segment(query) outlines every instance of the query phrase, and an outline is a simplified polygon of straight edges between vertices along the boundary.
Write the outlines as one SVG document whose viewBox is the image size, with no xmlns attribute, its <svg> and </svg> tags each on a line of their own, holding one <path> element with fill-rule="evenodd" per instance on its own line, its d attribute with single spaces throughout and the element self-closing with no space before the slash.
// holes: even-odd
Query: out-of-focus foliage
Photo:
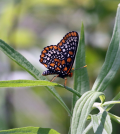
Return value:
<svg viewBox="0 0 120 134">
<path fill-rule="evenodd" d="M 119 0 L 102 0 L 68 0 L 28 0 L 30 1 L 22 0 L 0 0 L 0 38 L 12 46 L 27 58 L 37 68 L 41 71 L 46 70 L 44 66 L 39 63 L 39 56 L 42 50 L 45 46 L 53 44 L 57 44 L 66 33 L 73 30 L 80 31 L 81 20 L 83 21 L 85 28 L 86 56 L 87 67 L 89 75 L 90 85 L 92 86 L 97 76 L 104 61 L 105 56 L 108 45 L 112 34 L 116 11 Z M 68 132 L 68 128 L 70 123 L 69 118 L 66 112 L 61 106 L 53 97 L 53 96 L 42 87 L 35 87 L 30 90 L 26 88 L 16 90 L 12 89 L 0 90 L 0 120 L 2 120 L 2 124 L 0 125 L 0 129 L 4 129 L 18 127 L 30 126 L 49 127 L 55 129 L 59 132 L 64 134 Z M 27 73 L 14 63 L 10 60 L 0 51 L 0 80 L 25 79 L 34 79 Z M 120 76 L 120 72 L 119 70 L 116 76 L 108 88 L 110 89 L 106 91 L 107 97 L 106 99 L 109 100 L 113 98 L 120 90 L 120 86 L 119 82 Z M 64 100 L 69 107 L 71 106 L 71 94 L 67 91 L 57 87 L 57 90 Z M 120 128 L 117 126 L 119 125 L 112 121 L 114 129 L 113 133 L 117 134 Z M 116 106 L 112 110 L 112 112 L 119 116 L 120 116 L 120 109 Z M 67 86 L 73 87 L 73 78 L 68 78 Z M 56 82 L 64 84 L 64 80 L 57 77 Z M 47 78 L 51 80 L 52 76 L 49 76 Z"/>
</svg>

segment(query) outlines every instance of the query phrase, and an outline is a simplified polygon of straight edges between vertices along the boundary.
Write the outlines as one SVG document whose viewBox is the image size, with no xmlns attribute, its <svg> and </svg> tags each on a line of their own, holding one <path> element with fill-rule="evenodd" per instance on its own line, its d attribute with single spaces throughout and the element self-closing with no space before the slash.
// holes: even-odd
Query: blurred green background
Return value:
<svg viewBox="0 0 120 134">
<path fill-rule="evenodd" d="M 0 38 L 6 42 L 13 47 L 28 59 L 41 73 L 47 69 L 43 65 L 39 63 L 39 57 L 43 48 L 46 46 L 53 45 L 57 44 L 67 32 L 74 30 L 80 33 L 80 28 L 82 20 L 85 27 L 86 57 L 86 61 L 89 77 L 91 88 L 100 70 L 102 65 L 104 61 L 106 52 L 111 38 L 114 24 L 117 7 L 119 0 L 28 0 L 0 0 Z M 67 134 L 69 129 L 70 119 L 67 113 L 64 109 L 50 93 L 43 87 L 35 87 L 33 88 L 28 88 L 0 89 L 0 129 L 7 129 L 19 127 L 32 126 L 44 127 L 48 128 L 52 128 L 56 130 L 62 134 Z M 31 76 L 15 63 L 8 58 L 4 53 L 0 51 L 0 80 L 30 79 L 35 79 Z M 105 92 L 106 96 L 106 100 L 109 101 L 120 91 L 120 70 Z M 69 108 L 71 108 L 72 94 L 64 89 L 56 88 L 59 93 Z M 113 134 L 119 134 L 120 130 L 120 125 L 113 121 L 112 120 L 113 128 Z M 117 105 L 112 108 L 111 112 L 116 115 L 120 116 L 120 106 Z M 68 78 L 67 86 L 73 87 L 73 78 Z M 59 83 L 64 84 L 64 79 L 58 78 L 54 81 Z M 49 80 L 54 76 L 46 76 Z"/>
</svg>

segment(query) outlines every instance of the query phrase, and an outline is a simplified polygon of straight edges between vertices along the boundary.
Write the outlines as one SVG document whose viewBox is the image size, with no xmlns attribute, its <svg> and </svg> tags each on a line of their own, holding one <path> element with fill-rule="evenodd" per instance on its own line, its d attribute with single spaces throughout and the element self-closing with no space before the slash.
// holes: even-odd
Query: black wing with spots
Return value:
<svg viewBox="0 0 120 134">
<path fill-rule="evenodd" d="M 45 71 L 43 74 L 47 75 L 52 74 L 60 74 L 60 78 L 61 77 L 67 76 L 71 69 L 74 62 L 75 57 L 78 44 L 79 38 L 78 33 L 74 31 L 67 33 L 63 38 L 57 45 L 53 45 L 45 47 L 40 56 L 40 61 L 45 67 L 49 69 L 50 70 Z"/>
<path fill-rule="evenodd" d="M 64 72 L 64 74 L 68 74 L 70 72 L 73 65 L 77 49 L 78 45 L 79 37 L 78 33 L 74 31 L 67 33 L 63 38 L 60 43 L 58 43 L 59 48 L 62 50 L 62 53 L 64 57 L 65 61 L 65 66 L 63 70 Z"/>
</svg>

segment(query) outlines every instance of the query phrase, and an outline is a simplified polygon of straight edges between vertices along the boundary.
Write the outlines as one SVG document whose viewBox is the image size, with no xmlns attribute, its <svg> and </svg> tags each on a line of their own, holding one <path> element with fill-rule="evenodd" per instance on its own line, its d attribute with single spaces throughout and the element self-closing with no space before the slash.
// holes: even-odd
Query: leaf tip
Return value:
<svg viewBox="0 0 120 134">
<path fill-rule="evenodd" d="M 84 25 L 83 20 L 81 24 L 81 29 L 84 29 Z"/>
</svg>

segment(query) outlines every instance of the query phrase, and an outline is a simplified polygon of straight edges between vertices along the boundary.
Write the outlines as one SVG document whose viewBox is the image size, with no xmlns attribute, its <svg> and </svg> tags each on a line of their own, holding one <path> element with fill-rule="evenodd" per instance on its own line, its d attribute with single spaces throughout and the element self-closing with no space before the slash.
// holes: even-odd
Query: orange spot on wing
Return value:
<svg viewBox="0 0 120 134">
<path fill-rule="evenodd" d="M 42 53 L 41 56 L 42 57 L 44 57 L 46 55 Z"/>
<path fill-rule="evenodd" d="M 49 50 L 49 47 L 46 47 L 45 50 Z"/>
<path fill-rule="evenodd" d="M 74 36 L 74 32 L 71 32 L 71 35 Z"/>
<path fill-rule="evenodd" d="M 60 65 L 59 61 L 57 65 L 60 66 Z"/>
<path fill-rule="evenodd" d="M 65 60 L 62 60 L 61 63 L 62 65 L 65 64 Z"/>
<path fill-rule="evenodd" d="M 67 72 L 68 73 L 69 73 L 72 67 L 72 64 Z"/>
<path fill-rule="evenodd" d="M 67 38 L 70 36 L 67 34 L 66 37 Z"/>
<path fill-rule="evenodd" d="M 40 60 L 41 64 L 43 62 L 43 58 L 40 58 L 39 62 Z"/>
<path fill-rule="evenodd" d="M 62 46 L 62 42 L 61 41 L 58 45 L 58 46 Z"/>
<path fill-rule="evenodd" d="M 61 50 L 58 46 L 58 50 L 61 51 Z"/>
<path fill-rule="evenodd" d="M 62 43 L 65 43 L 65 41 L 66 40 L 62 39 Z"/>
<path fill-rule="evenodd" d="M 55 63 L 51 63 L 50 66 L 54 67 L 55 65 Z"/>
<path fill-rule="evenodd" d="M 67 71 L 67 67 L 66 66 L 63 70 L 63 71 Z"/>
<path fill-rule="evenodd" d="M 67 58 L 67 62 L 71 62 L 73 60 L 71 58 Z"/>
<path fill-rule="evenodd" d="M 67 34 L 70 36 L 71 36 L 71 33 Z"/>
<path fill-rule="evenodd" d="M 47 65 L 46 64 L 42 64 L 46 67 L 47 69 Z"/>
<path fill-rule="evenodd" d="M 41 52 L 43 53 L 46 53 L 47 51 L 45 49 Z"/>
<path fill-rule="evenodd" d="M 53 46 L 48 47 L 51 49 L 53 49 Z"/>
<path fill-rule="evenodd" d="M 68 38 L 66 36 L 62 39 L 66 40 Z"/>
<path fill-rule="evenodd" d="M 57 46 L 53 46 L 55 50 L 56 48 L 57 50 Z"/>
<path fill-rule="evenodd" d="M 77 36 L 77 34 L 78 33 L 74 32 L 74 36 Z"/>
<path fill-rule="evenodd" d="M 59 71 L 60 71 L 60 68 L 58 67 L 54 70 Z"/>
<path fill-rule="evenodd" d="M 59 62 L 59 59 L 56 58 L 53 60 Z"/>
<path fill-rule="evenodd" d="M 68 54 L 73 55 L 73 52 L 71 51 L 68 52 L 70 53 Z"/>
</svg>

